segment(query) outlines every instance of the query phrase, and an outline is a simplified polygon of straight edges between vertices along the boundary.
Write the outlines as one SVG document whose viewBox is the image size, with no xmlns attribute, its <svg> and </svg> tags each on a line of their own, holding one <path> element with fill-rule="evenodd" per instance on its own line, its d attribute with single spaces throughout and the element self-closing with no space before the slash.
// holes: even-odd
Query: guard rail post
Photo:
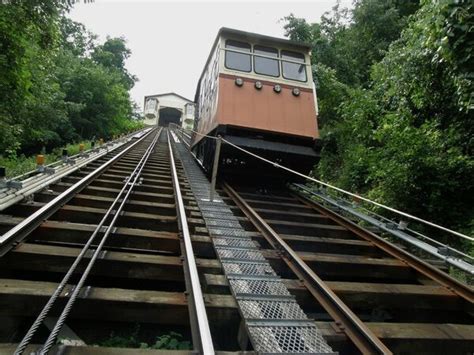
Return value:
<svg viewBox="0 0 474 355">
<path fill-rule="evenodd" d="M 222 141 L 222 138 L 219 134 L 216 144 L 213 166 L 211 181 L 210 198 L 211 203 L 214 199 L 215 191 L 216 179 L 219 161 Z"/>
</svg>

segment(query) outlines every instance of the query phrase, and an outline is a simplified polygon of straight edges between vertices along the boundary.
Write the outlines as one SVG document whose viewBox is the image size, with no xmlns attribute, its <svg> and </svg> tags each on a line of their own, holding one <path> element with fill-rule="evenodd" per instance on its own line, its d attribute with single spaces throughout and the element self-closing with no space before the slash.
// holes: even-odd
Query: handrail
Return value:
<svg viewBox="0 0 474 355">
<path fill-rule="evenodd" d="M 263 161 L 275 167 L 289 172 L 300 177 L 331 189 L 342 193 L 376 206 L 410 219 L 427 225 L 434 228 L 438 229 L 456 236 L 470 241 L 474 241 L 474 238 L 434 223 L 390 207 L 354 193 L 342 189 L 330 184 L 298 172 L 280 164 L 271 161 L 247 150 L 236 145 L 223 138 L 222 139 L 223 142 L 247 154 Z M 213 139 L 218 139 L 214 137 L 191 130 L 192 132 L 201 136 Z M 177 129 L 182 130 L 178 126 Z"/>
</svg>

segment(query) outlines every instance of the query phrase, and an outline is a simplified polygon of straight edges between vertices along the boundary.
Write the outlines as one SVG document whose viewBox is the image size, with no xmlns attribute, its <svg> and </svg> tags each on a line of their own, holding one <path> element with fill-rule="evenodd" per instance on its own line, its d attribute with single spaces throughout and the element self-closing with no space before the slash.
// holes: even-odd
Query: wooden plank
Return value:
<svg viewBox="0 0 474 355">
<path fill-rule="evenodd" d="M 310 266 L 316 271 L 318 275 L 324 279 L 336 279 L 342 281 L 369 279 L 378 279 L 403 281 L 409 281 L 414 280 L 416 275 L 408 265 L 395 259 L 387 258 L 373 258 L 364 256 L 352 255 L 332 254 L 301 252 L 297 254 Z M 286 265 L 276 251 L 272 250 L 263 250 L 263 254 L 269 260 L 273 267 L 279 271 L 281 276 L 292 278 L 285 270 L 287 270 Z"/>
<path fill-rule="evenodd" d="M 438 324 L 416 323 L 367 323 L 370 329 L 372 329 L 376 335 L 396 353 L 413 354 L 470 354 L 474 348 L 474 326 L 465 324 Z"/>
<path fill-rule="evenodd" d="M 104 174 L 107 174 L 113 176 L 122 177 L 126 177 L 130 175 L 130 171 L 125 171 L 117 169 L 114 167 L 109 168 Z M 140 175 L 146 178 L 159 179 L 170 179 L 170 174 L 162 173 L 157 174 L 157 173 L 144 172 Z M 82 176 L 86 175 L 95 169 L 93 168 L 84 168 L 79 171 L 77 175 L 82 175 Z"/>
<path fill-rule="evenodd" d="M 177 325 L 188 325 L 189 321 L 186 295 L 182 292 L 172 292 L 111 288 L 85 287 L 71 313 L 70 319 L 92 319 L 137 322 Z M 0 316 L 33 316 L 39 313 L 43 305 L 57 287 L 57 283 L 9 279 L 0 279 Z M 209 318 L 214 321 L 229 320 L 234 320 L 238 319 L 237 305 L 232 295 L 204 295 Z M 72 285 L 67 285 L 60 297 L 59 304 L 63 304 L 72 290 Z"/>
<path fill-rule="evenodd" d="M 439 310 L 462 310 L 466 305 L 459 301 L 459 297 L 455 294 L 444 287 L 440 286 L 415 285 L 407 284 L 394 284 L 351 282 L 343 282 L 327 281 L 326 284 L 350 306 L 355 306 L 360 309 L 371 309 L 382 305 L 386 307 L 405 308 L 412 310 L 416 309 Z M 299 301 L 306 305 L 310 305 L 314 300 L 310 294 L 299 280 L 291 279 L 283 279 L 283 281 L 290 292 L 296 296 Z M 208 292 L 228 293 L 228 283 L 224 275 L 212 274 L 205 274 L 205 282 Z"/>
<path fill-rule="evenodd" d="M 132 194 L 125 207 L 126 211 L 163 215 L 176 215 L 176 208 L 174 203 L 163 203 L 148 201 L 141 201 L 134 199 Z M 98 208 L 108 208 L 115 199 L 110 197 L 97 196 L 82 194 L 77 194 L 68 204 L 73 205 Z"/>
<path fill-rule="evenodd" d="M 174 203 L 174 194 L 167 194 L 147 192 L 138 191 L 134 191 L 133 196 L 137 199 L 144 201 L 155 201 L 159 200 L 160 202 L 169 203 Z M 89 186 L 83 190 L 83 193 L 91 194 L 97 196 L 116 197 L 120 190 L 120 189 L 111 188 L 103 187 Z M 183 195 L 183 198 L 185 201 L 194 200 L 194 198 L 187 195 Z M 56 184 L 54 188 L 56 191 Z"/>
<path fill-rule="evenodd" d="M 183 269 L 181 257 L 175 256 L 154 255 L 108 251 L 103 251 L 90 275 L 105 276 L 112 278 L 123 278 L 141 280 L 149 280 L 183 282 Z M 74 258 L 79 254 L 80 249 L 76 248 L 40 245 L 23 243 L 0 259 L 0 267 L 4 270 L 17 270 L 41 272 L 56 272 L 65 273 L 72 263 Z M 221 264 L 216 259 L 197 259 L 197 265 L 200 272 L 211 273 L 221 273 Z M 80 266 L 78 272 L 82 270 Z"/>
<path fill-rule="evenodd" d="M 276 219 L 280 218 L 285 217 L 285 220 L 296 222 L 302 222 L 311 221 L 315 223 L 328 224 L 334 224 L 328 217 L 321 214 L 289 211 L 281 211 L 263 208 L 255 208 L 254 210 L 265 219 Z"/>
<path fill-rule="evenodd" d="M 293 202 L 297 201 L 294 197 L 289 195 L 285 196 L 266 194 L 251 192 L 239 192 L 240 196 L 252 198 L 253 197 L 257 200 L 269 200 L 275 201 L 279 200 L 283 202 L 285 201 L 289 201 Z"/>
<path fill-rule="evenodd" d="M 287 234 L 280 234 L 280 237 L 292 247 L 296 251 L 305 251 L 325 253 L 346 254 L 354 254 L 376 256 L 382 256 L 382 253 L 374 245 L 369 242 L 360 240 L 335 238 L 316 236 L 293 235 Z M 260 234 L 256 238 L 258 242 L 263 242 L 264 238 Z"/>
<path fill-rule="evenodd" d="M 312 210 L 309 207 L 299 203 L 288 203 L 271 201 L 267 201 L 255 199 L 245 199 L 247 203 L 253 206 L 251 207 L 261 208 L 265 208 L 282 211 L 287 211 L 287 210 L 291 211 L 300 212 L 308 212 Z"/>
<path fill-rule="evenodd" d="M 173 187 L 167 186 L 158 186 L 143 184 L 134 186 L 134 190 L 139 191 L 153 192 L 160 193 L 173 193 Z M 121 189 L 125 183 L 123 181 L 119 181 L 103 179 L 98 178 L 94 180 L 91 184 L 91 186 L 95 186 L 116 188 Z"/>
<path fill-rule="evenodd" d="M 153 184 L 157 184 L 172 185 L 171 177 L 169 176 L 167 177 L 165 179 L 165 177 L 157 179 L 148 177 L 149 178 L 145 178 L 146 181 L 151 183 Z M 117 175 L 109 174 L 107 172 L 103 174 L 100 176 L 108 179 L 117 177 Z M 123 176 L 121 176 L 119 177 L 123 179 Z"/>
<path fill-rule="evenodd" d="M 138 228 L 149 229 L 160 231 L 174 232 L 178 232 L 177 220 L 175 215 L 173 216 L 159 215 L 135 212 L 123 212 L 118 219 L 116 225 L 120 227 Z M 96 224 L 100 222 L 107 209 L 69 205 L 65 205 L 52 216 L 52 219 L 78 223 Z"/>
<path fill-rule="evenodd" d="M 146 250 L 150 250 L 150 252 L 165 252 L 175 254 L 180 254 L 179 240 L 177 233 L 153 231 L 149 230 L 120 227 L 118 227 L 106 243 L 106 247 L 124 248 Z M 78 244 L 84 245 L 96 227 L 95 225 L 73 223 L 57 221 L 46 221 L 36 230 L 29 236 L 28 241 L 34 241 L 38 243 L 51 242 L 59 242 Z M 212 247 L 210 238 L 205 236 L 192 236 L 193 247 L 197 256 L 210 258 L 215 258 L 215 253 Z"/>
<path fill-rule="evenodd" d="M 51 354 L 76 355 L 145 355 L 192 355 L 196 353 L 188 350 L 159 350 L 151 349 L 129 348 L 106 347 L 90 346 L 81 346 L 57 345 L 51 349 Z M 17 344 L 0 343 L 0 354 L 13 354 Z M 252 351 L 216 351 L 216 355 L 256 355 L 256 353 Z M 42 344 L 34 344 L 26 348 L 25 353 L 26 354 L 34 353 Z"/>
<path fill-rule="evenodd" d="M 106 246 L 115 247 L 146 249 L 153 251 L 162 251 L 176 254 L 180 253 L 178 234 L 170 232 L 159 232 L 150 230 L 118 227 L 107 241 Z M 85 244 L 95 229 L 97 225 L 78 223 L 74 223 L 58 221 L 48 221 L 45 222 L 28 237 L 28 241 L 43 242 L 64 242 Z M 103 227 L 103 232 L 107 227 Z"/>
<path fill-rule="evenodd" d="M 308 234 L 314 236 L 332 237 L 335 238 L 348 238 L 355 239 L 353 234 L 345 228 L 338 225 L 329 224 L 311 223 L 295 222 L 280 220 L 272 220 L 266 219 L 266 222 L 271 225 L 273 229 L 280 234 L 301 234 L 305 235 Z"/>
</svg>

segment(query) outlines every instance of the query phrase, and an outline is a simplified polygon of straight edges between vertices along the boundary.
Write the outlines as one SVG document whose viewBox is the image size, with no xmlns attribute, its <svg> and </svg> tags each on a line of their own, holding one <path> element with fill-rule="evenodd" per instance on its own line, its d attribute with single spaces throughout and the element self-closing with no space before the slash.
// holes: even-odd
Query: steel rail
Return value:
<svg viewBox="0 0 474 355">
<path fill-rule="evenodd" d="M 41 176 L 41 173 L 30 179 L 30 181 L 26 182 L 24 187 L 11 193 L 6 193 L 11 190 L 7 190 L 0 198 L 0 211 L 4 210 L 9 207 L 40 190 L 55 183 L 61 179 L 75 172 L 85 166 L 103 157 L 107 154 L 121 148 L 125 143 L 120 144 L 107 151 L 99 152 L 95 155 L 85 159 L 82 161 L 77 163 L 73 166 L 69 166 L 57 171 L 54 175 L 48 176 Z"/>
<path fill-rule="evenodd" d="M 234 144 L 223 138 L 222 139 L 223 142 L 245 153 L 269 164 L 276 168 L 281 169 L 308 180 L 329 188 L 357 199 L 361 200 L 399 215 L 440 230 L 470 241 L 474 241 L 474 238 L 442 226 L 404 212 L 390 207 L 367 198 L 350 192 L 301 173 L 291 169 L 283 165 L 271 161 Z M 190 130 L 194 133 L 200 136 L 216 140 L 219 138 L 209 135 L 200 133 L 194 130 Z"/>
<path fill-rule="evenodd" d="M 370 216 L 370 210 L 365 214 L 356 210 L 354 207 L 348 205 L 320 192 L 316 192 L 302 184 L 294 184 L 289 186 L 297 193 L 301 191 L 314 197 L 333 207 L 338 213 L 342 215 L 341 211 L 351 215 L 374 226 L 380 230 L 385 232 L 417 248 L 422 251 L 439 259 L 446 263 L 474 276 L 474 265 L 462 259 L 463 257 L 474 260 L 474 258 L 445 244 L 439 242 L 422 234 L 407 228 L 402 229 L 391 227 L 394 223 L 390 220 L 376 214 L 380 219 Z M 451 253 L 441 253 L 439 247 L 447 248 Z M 424 241 L 417 239 L 415 236 L 429 241 L 438 246 L 438 248 Z M 416 235 L 414 236 L 406 232 L 407 231 Z M 458 256 L 456 259 L 455 254 Z"/>
<path fill-rule="evenodd" d="M 91 183 L 96 178 L 128 152 L 152 133 L 154 131 L 149 131 L 148 133 L 99 167 L 52 200 L 46 204 L 34 213 L 17 225 L 8 231 L 0 237 L 0 257 L 4 255 L 15 246 L 15 244 L 21 241 L 42 223 L 56 212 L 60 208 L 70 200 L 79 192 Z"/>
<path fill-rule="evenodd" d="M 129 187 L 118 208 L 114 211 L 113 218 L 106 230 L 99 244 L 95 250 L 87 266 L 62 312 L 49 336 L 40 352 L 41 355 L 47 354 L 56 341 L 57 337 L 79 294 L 102 249 L 111 233 L 113 232 L 116 221 L 120 216 L 127 201 L 132 191 L 140 177 L 141 173 L 149 158 L 155 146 L 161 131 L 161 129 L 157 134 L 137 165 L 135 169 L 125 183 L 124 186 L 116 200 L 118 202 L 125 189 Z M 109 217 L 111 214 L 113 209 L 109 209 Z"/>
<path fill-rule="evenodd" d="M 54 342 L 60 330 L 82 287 L 82 285 L 91 269 L 108 236 L 112 230 L 116 220 L 137 180 L 144 165 L 144 159 L 147 159 L 153 148 L 156 143 L 159 132 L 148 148 L 135 168 L 125 182 L 121 190 L 97 226 L 89 239 L 71 266 L 30 328 L 16 349 L 15 354 L 22 354 L 30 342 L 32 338 L 59 296 L 60 296 L 77 267 L 82 260 L 105 223 L 108 217 L 115 211 L 114 218 L 107 228 L 101 241 L 98 245 L 90 261 L 79 282 L 75 287 L 71 296 L 65 308 L 69 308 L 67 312 L 63 312 L 57 322 L 46 343 L 49 346 L 45 346 L 40 350 L 41 354 L 46 354 Z M 129 187 L 128 193 L 122 201 L 120 206 L 116 211 L 114 208 L 121 199 L 123 194 L 127 187 Z M 133 182 L 131 183 L 132 178 L 134 178 Z M 54 340 L 52 336 L 54 332 Z"/>
<path fill-rule="evenodd" d="M 36 177 L 36 175 L 43 174 L 36 170 L 32 170 L 25 173 L 11 177 L 9 180 L 21 180 L 22 182 L 29 178 Z M 130 138 L 140 132 L 150 128 L 145 129 L 141 129 L 137 131 L 127 134 L 123 137 L 115 139 L 105 143 L 104 145 L 107 146 L 107 144 L 112 143 L 114 144 L 119 142 L 124 139 Z M 92 153 L 101 147 L 91 148 L 82 152 L 73 155 L 68 157 L 72 159 L 77 158 L 81 158 L 84 154 L 88 154 Z M 43 166 L 45 167 L 53 167 L 60 166 L 64 164 L 61 159 L 59 159 Z"/>
<path fill-rule="evenodd" d="M 228 194 L 264 237 L 275 249 L 280 251 L 283 259 L 287 265 L 304 284 L 308 290 L 335 321 L 336 325 L 340 330 L 344 331 L 358 349 L 365 354 L 393 354 L 381 341 L 352 311 L 326 284 L 269 225 L 265 221 L 231 186 L 224 182 L 223 185 L 224 191 Z"/>
<path fill-rule="evenodd" d="M 292 190 L 294 196 L 300 201 L 311 208 L 322 214 L 327 216 L 338 224 L 346 228 L 360 237 L 372 243 L 379 248 L 393 257 L 409 265 L 422 274 L 444 286 L 470 303 L 474 303 L 474 292 L 471 287 L 453 278 L 444 272 L 431 265 L 419 258 L 413 255 L 385 240 L 381 237 L 365 229 L 346 218 L 310 199 Z"/>
<path fill-rule="evenodd" d="M 190 312 L 193 341 L 194 346 L 197 347 L 200 354 L 210 355 L 215 353 L 203 296 L 194 254 L 182 196 L 174 158 L 171 140 L 168 131 L 168 144 L 170 156 L 172 177 L 176 201 L 179 224 L 181 230 L 184 247 L 184 262 L 185 270 L 188 276 L 189 281 L 187 286 L 191 301 L 188 305 Z"/>
</svg>

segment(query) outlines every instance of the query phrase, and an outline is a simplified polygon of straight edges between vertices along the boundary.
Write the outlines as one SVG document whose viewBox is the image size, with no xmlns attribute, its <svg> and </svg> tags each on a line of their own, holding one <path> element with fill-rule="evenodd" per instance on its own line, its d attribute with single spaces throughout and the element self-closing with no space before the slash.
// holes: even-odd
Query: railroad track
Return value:
<svg viewBox="0 0 474 355">
<path fill-rule="evenodd" d="M 55 342 L 65 337 L 70 341 L 85 345 L 108 340 L 111 333 L 140 326 L 140 339 L 153 344 L 157 336 L 172 331 L 182 333 L 185 339 L 193 340 L 193 347 L 200 352 L 209 353 L 213 351 L 186 217 L 193 209 L 182 171 L 174 160 L 166 131 L 154 130 L 111 159 L 88 165 L 77 174 L 64 178 L 45 193 L 36 194 L 33 202 L 17 204 L 2 212 L 2 225 L 6 228 L 15 223 L 2 237 L 5 254 L 0 260 L 0 279 L 1 337 L 4 343 L 0 348 L 0 353 L 56 352 L 62 347 Z M 86 348 L 89 353 L 101 348 Z"/>
<path fill-rule="evenodd" d="M 157 336 L 177 332 L 192 344 L 192 350 L 177 351 L 178 354 L 252 351 L 282 353 L 338 353 L 468 354 L 474 349 L 474 328 L 472 320 L 472 290 L 434 268 L 283 186 L 263 189 L 247 185 L 222 183 L 211 202 L 209 198 L 210 184 L 187 149 L 189 137 L 180 139 L 164 129 L 154 131 L 123 149 L 119 155 L 90 164 L 35 195 L 32 201 L 15 204 L 0 214 L 2 256 L 0 260 L 0 353 L 12 353 L 27 344 L 25 354 L 31 351 L 81 353 L 134 353 L 137 349 L 106 349 L 94 345 L 113 345 L 111 334 L 134 341 L 126 346 L 138 347 L 142 343 L 153 344 Z M 56 291 L 59 296 L 47 315 L 38 322 L 38 317 Z M 31 337 L 27 336 L 36 319 L 38 331 Z M 71 267 L 84 250 L 83 257 L 72 272 Z M 58 320 L 63 326 L 55 330 Z"/>
<path fill-rule="evenodd" d="M 470 354 L 474 350 L 473 295 L 472 289 L 390 243 L 316 203 L 282 186 L 262 190 L 254 187 L 234 186 L 224 183 L 223 192 L 234 206 L 239 218 L 260 244 L 271 264 L 285 278 L 284 282 L 297 297 L 305 312 L 313 317 L 324 331 L 330 346 L 342 353 L 354 353 L 358 350 L 365 353 L 446 354 Z"/>
<path fill-rule="evenodd" d="M 410 254 L 299 193 L 284 186 L 255 186 L 249 181 L 234 184 L 222 183 L 223 190 L 219 191 L 220 197 L 232 211 L 234 217 L 222 216 L 216 217 L 241 225 L 247 236 L 259 244 L 258 249 L 297 300 L 305 314 L 316 320 L 326 339 L 333 349 L 345 353 L 442 353 L 470 354 L 474 349 L 473 289 L 457 281 L 442 271 L 444 265 L 437 263 L 433 266 Z M 217 287 L 229 284 L 229 276 L 225 279 L 209 276 L 207 282 Z M 253 256 L 240 252 L 240 262 L 261 262 L 260 256 Z M 292 318 L 273 312 L 272 318 Z M 283 302 L 278 307 L 282 314 L 285 307 Z M 261 305 L 260 310 L 268 309 L 270 305 Z M 183 137 L 183 143 L 188 146 L 187 137 Z M 262 290 L 254 289 L 255 296 Z"/>
</svg>

